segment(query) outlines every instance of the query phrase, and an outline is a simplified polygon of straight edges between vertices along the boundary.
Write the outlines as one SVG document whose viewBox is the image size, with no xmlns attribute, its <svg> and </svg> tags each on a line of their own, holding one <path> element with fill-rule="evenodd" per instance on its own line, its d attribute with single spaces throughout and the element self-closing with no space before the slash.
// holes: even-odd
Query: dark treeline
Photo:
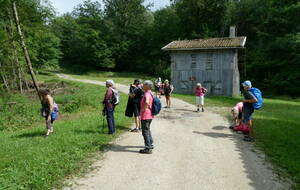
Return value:
<svg viewBox="0 0 300 190">
<path fill-rule="evenodd" d="M 86 1 L 74 8 L 72 12 L 57 17 L 52 6 L 45 0 L 17 0 L 21 22 L 31 58 L 35 69 L 54 68 L 61 67 L 80 71 L 97 70 L 136 71 L 158 76 L 169 77 L 170 71 L 168 53 L 160 51 L 162 47 L 173 40 L 228 36 L 229 25 L 236 25 L 239 36 L 248 36 L 246 54 L 246 73 L 243 72 L 243 79 L 248 78 L 269 94 L 299 96 L 300 92 L 300 1 L 296 0 L 181 0 L 171 1 L 171 6 L 152 12 L 143 0 L 105 0 L 101 3 L 92 1 Z M 18 36 L 11 37 L 11 31 L 16 33 L 15 28 L 10 25 L 11 0 L 0 0 L 0 49 L 1 81 L 5 80 L 8 86 L 14 86 L 15 70 L 16 57 L 18 58 L 21 66 L 25 64 L 20 52 L 20 47 L 13 48 L 12 41 L 18 41 Z M 14 50 L 18 51 L 16 56 Z"/>
</svg>

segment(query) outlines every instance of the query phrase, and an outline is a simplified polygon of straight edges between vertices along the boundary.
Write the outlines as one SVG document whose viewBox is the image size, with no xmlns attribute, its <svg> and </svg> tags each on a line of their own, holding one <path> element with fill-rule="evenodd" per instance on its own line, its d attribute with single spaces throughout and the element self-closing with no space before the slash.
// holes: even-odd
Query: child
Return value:
<svg viewBox="0 0 300 190">
<path fill-rule="evenodd" d="M 233 125 L 229 128 L 233 129 L 236 126 L 240 125 L 242 120 L 243 104 L 243 102 L 240 102 L 238 103 L 233 107 L 231 111 L 233 118 Z"/>
<path fill-rule="evenodd" d="M 201 83 L 197 83 L 197 85 L 195 89 L 196 101 L 197 110 L 199 113 L 200 109 L 200 104 L 202 108 L 202 112 L 204 112 L 204 98 L 206 91 L 207 93 L 207 89 L 203 88 L 205 87 L 202 87 Z"/>
</svg>

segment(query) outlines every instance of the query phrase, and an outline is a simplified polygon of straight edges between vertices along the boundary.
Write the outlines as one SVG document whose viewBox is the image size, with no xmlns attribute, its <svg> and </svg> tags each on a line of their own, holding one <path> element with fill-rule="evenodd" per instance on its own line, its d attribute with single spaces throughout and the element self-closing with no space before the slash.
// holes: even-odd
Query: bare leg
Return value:
<svg viewBox="0 0 300 190">
<path fill-rule="evenodd" d="M 140 127 L 140 122 L 139 117 L 135 117 L 135 121 L 136 129 L 139 129 Z"/>
</svg>

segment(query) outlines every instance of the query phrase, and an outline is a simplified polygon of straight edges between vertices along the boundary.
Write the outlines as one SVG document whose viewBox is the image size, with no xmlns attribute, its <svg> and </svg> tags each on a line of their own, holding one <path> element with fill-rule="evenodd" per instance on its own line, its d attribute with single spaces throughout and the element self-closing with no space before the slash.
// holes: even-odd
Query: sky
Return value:
<svg viewBox="0 0 300 190">
<path fill-rule="evenodd" d="M 56 10 L 59 14 L 63 14 L 67 12 L 71 12 L 75 6 L 79 4 L 84 2 L 84 0 L 49 0 L 52 4 Z M 156 10 L 164 7 L 167 5 L 169 5 L 169 0 L 146 0 L 146 4 L 153 3 L 154 5 L 155 6 L 151 7 L 151 10 Z"/>
</svg>

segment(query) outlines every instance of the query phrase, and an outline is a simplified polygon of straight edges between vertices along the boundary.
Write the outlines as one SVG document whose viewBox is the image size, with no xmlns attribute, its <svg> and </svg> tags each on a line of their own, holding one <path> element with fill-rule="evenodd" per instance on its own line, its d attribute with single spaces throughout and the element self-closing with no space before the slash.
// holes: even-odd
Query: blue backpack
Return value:
<svg viewBox="0 0 300 190">
<path fill-rule="evenodd" d="M 153 100 L 152 104 L 152 108 L 151 112 L 152 110 L 152 115 L 154 115 L 154 116 L 159 114 L 161 110 L 161 102 L 159 98 L 158 97 L 154 97 L 152 94 Z"/>
<path fill-rule="evenodd" d="M 263 105 L 263 100 L 261 91 L 257 88 L 251 88 L 250 91 L 256 98 L 257 100 L 257 102 L 253 104 L 254 109 L 259 110 Z"/>
</svg>

